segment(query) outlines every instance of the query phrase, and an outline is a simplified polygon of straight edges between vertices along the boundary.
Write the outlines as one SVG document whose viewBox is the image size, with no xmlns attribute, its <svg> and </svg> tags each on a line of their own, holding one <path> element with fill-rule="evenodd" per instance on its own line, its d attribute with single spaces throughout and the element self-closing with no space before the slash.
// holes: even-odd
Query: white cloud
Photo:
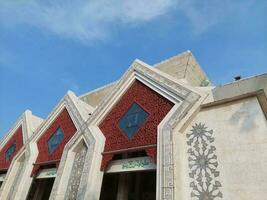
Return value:
<svg viewBox="0 0 267 200">
<path fill-rule="evenodd" d="M 50 1 L 32 0 L 0 0 L 0 23 L 8 26 L 16 24 L 28 24 L 49 30 L 50 31 L 63 36 L 71 38 L 76 38 L 83 40 L 99 39 L 108 36 L 113 25 L 114 26 L 125 24 L 137 24 L 152 20 L 165 13 L 171 8 L 175 1 L 171 0 L 79 0 L 75 1 L 67 0 Z"/>
<path fill-rule="evenodd" d="M 224 14 L 222 11 L 223 9 L 221 5 L 224 1 L 218 0 L 211 0 L 213 1 L 207 0 L 182 0 L 179 5 L 180 10 L 189 18 L 195 31 L 200 32 L 201 32 L 213 25 L 216 24 L 223 18 Z"/>
<path fill-rule="evenodd" d="M 155 19 L 171 11 L 180 12 L 184 13 L 192 24 L 194 29 L 199 32 L 205 31 L 211 26 L 220 22 L 226 16 L 228 11 L 232 9 L 233 2 L 229 0 L 222 1 L 220 0 L 78 0 L 74 1 L 70 0 L 0 0 L 0 25 L 13 26 L 17 24 L 27 24 L 44 29 L 64 37 L 78 39 L 84 41 L 90 41 L 96 39 L 102 39 L 109 36 L 115 28 L 124 25 L 142 24 Z"/>
<path fill-rule="evenodd" d="M 190 21 L 194 31 L 197 33 L 201 33 L 205 31 L 211 27 L 224 21 L 227 17 L 232 16 L 237 13 L 239 13 L 249 8 L 253 2 L 254 1 L 234 0 L 180 0 L 179 3 L 179 7 L 180 11 L 184 13 L 185 15 Z"/>
</svg>

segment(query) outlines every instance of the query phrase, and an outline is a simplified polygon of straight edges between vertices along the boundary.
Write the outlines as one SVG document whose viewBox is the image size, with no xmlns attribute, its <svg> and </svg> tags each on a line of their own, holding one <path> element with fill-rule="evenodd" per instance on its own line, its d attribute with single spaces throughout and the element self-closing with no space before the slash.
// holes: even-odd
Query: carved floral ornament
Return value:
<svg viewBox="0 0 267 200">
<path fill-rule="evenodd" d="M 187 144 L 189 146 L 188 151 L 189 156 L 188 157 L 189 167 L 190 171 L 189 176 L 191 180 L 190 185 L 191 190 L 192 188 L 191 194 L 191 198 L 195 200 L 214 200 L 218 199 L 223 198 L 223 194 L 220 190 L 221 184 L 218 180 L 220 173 L 217 168 L 218 164 L 216 153 L 215 155 L 216 147 L 212 144 L 214 141 L 213 130 L 208 130 L 206 125 L 201 123 L 196 123 L 192 128 L 192 130 L 186 135 L 188 139 Z"/>
</svg>

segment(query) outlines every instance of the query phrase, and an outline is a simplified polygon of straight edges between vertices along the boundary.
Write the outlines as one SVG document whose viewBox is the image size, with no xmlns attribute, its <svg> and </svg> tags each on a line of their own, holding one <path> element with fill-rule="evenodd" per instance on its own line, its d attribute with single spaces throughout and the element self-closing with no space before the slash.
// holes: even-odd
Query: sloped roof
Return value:
<svg viewBox="0 0 267 200">
<path fill-rule="evenodd" d="M 163 72 L 168 74 L 176 79 L 181 79 L 185 80 L 186 83 L 192 86 L 199 86 L 201 85 L 203 81 L 208 80 L 207 76 L 198 63 L 193 55 L 190 51 L 187 51 L 182 53 L 161 62 L 154 65 L 153 66 Z M 113 89 L 117 82 L 113 82 L 102 87 L 84 94 L 79 97 L 81 100 L 94 107 L 96 107 L 103 98 Z"/>
<path fill-rule="evenodd" d="M 154 65 L 156 68 L 172 76 L 177 79 L 185 79 L 188 84 L 192 86 L 200 86 L 204 80 L 208 80 L 207 76 L 198 63 L 193 55 L 189 50 L 185 52 L 177 55 L 161 62 Z"/>
</svg>

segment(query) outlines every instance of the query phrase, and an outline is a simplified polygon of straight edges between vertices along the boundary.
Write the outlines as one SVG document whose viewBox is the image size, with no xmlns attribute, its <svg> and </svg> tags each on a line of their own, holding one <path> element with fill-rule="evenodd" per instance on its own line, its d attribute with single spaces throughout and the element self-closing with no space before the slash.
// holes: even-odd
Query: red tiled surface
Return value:
<svg viewBox="0 0 267 200">
<path fill-rule="evenodd" d="M 12 136 L 4 146 L 1 150 L 0 153 L 0 171 L 3 171 L 8 170 L 9 167 L 14 157 L 17 153 L 22 147 L 23 145 L 23 141 L 22 126 L 20 126 L 15 132 Z M 8 161 L 6 161 L 5 156 L 5 154 L 8 149 L 13 143 L 16 143 L 16 149 L 12 156 L 11 157 Z"/>
<path fill-rule="evenodd" d="M 157 128 L 159 124 L 171 109 L 174 104 L 162 96 L 152 90 L 139 81 L 136 80 L 132 85 L 121 98 L 114 107 L 108 114 L 99 126 L 101 130 L 106 138 L 104 152 L 106 152 L 130 148 L 157 144 Z M 140 105 L 149 115 L 145 123 L 141 126 L 132 139 L 129 139 L 118 126 L 119 121 L 124 114 L 125 114 L 134 102 Z M 112 158 L 114 154 L 104 154 L 101 166 L 101 170 L 104 170 L 108 163 Z M 156 148 L 142 149 L 146 150 L 147 154 L 156 160 Z"/>
<path fill-rule="evenodd" d="M 57 117 L 47 130 L 44 132 L 37 142 L 38 149 L 39 153 L 35 164 L 33 169 L 32 174 L 33 175 L 37 172 L 40 166 L 46 163 L 48 163 L 52 161 L 58 161 L 54 163 L 56 163 L 58 166 L 58 162 L 61 158 L 64 148 L 66 144 L 71 138 L 77 130 L 71 118 L 70 117 L 68 112 L 66 108 L 57 116 Z M 49 139 L 55 132 L 59 127 L 61 128 L 64 135 L 64 139 L 63 140 L 58 146 L 52 154 L 49 153 L 48 146 L 47 142 Z"/>
</svg>

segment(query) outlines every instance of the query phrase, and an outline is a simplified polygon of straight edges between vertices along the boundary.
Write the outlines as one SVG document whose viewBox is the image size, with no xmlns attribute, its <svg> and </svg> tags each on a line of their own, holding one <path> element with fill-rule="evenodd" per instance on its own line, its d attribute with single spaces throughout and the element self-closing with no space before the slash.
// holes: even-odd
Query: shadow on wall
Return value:
<svg viewBox="0 0 267 200">
<path fill-rule="evenodd" d="M 260 114 L 258 108 L 258 106 L 256 106 L 250 101 L 245 101 L 247 102 L 243 102 L 242 105 L 239 110 L 234 113 L 231 117 L 230 120 L 230 124 L 236 125 L 234 124 L 240 124 L 242 133 L 252 131 L 257 126 L 256 121 L 258 117 Z"/>
</svg>

